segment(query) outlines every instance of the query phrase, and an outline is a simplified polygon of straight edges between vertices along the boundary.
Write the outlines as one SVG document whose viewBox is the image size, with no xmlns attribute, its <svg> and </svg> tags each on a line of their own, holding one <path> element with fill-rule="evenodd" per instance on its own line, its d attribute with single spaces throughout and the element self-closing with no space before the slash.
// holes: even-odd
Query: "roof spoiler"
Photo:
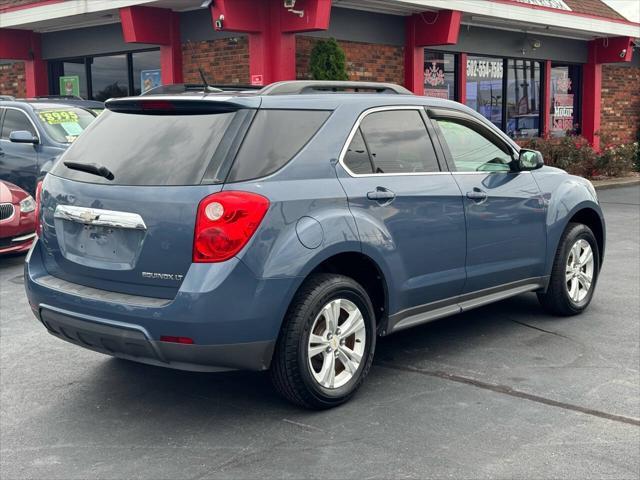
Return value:
<svg viewBox="0 0 640 480">
<path fill-rule="evenodd" d="M 285 81 L 273 83 L 263 88 L 257 93 L 261 95 L 278 95 L 301 94 L 326 93 L 330 92 L 341 93 L 365 93 L 388 94 L 413 95 L 413 93 L 404 87 L 391 83 L 344 81 L 310 81 L 302 80 L 300 81 Z"/>
<path fill-rule="evenodd" d="M 229 96 L 192 98 L 176 96 L 165 96 L 145 97 L 140 96 L 136 97 L 131 97 L 110 99 L 105 102 L 105 107 L 109 110 L 121 113 L 128 113 L 154 115 L 191 115 L 235 112 L 240 109 L 248 108 L 247 102 L 240 101 L 235 101 L 236 97 Z"/>
</svg>

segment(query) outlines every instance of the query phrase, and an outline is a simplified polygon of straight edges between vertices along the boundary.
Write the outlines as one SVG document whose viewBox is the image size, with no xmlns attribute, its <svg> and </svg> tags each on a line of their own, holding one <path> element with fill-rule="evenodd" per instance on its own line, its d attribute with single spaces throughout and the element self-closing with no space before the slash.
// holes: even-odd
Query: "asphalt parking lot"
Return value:
<svg viewBox="0 0 640 480">
<path fill-rule="evenodd" d="M 381 339 L 369 379 L 352 402 L 329 412 L 309 412 L 292 407 L 272 391 L 267 374 L 236 372 L 217 374 L 185 373 L 129 363 L 78 348 L 50 336 L 31 314 L 22 286 L 22 256 L 0 259 L 0 476 L 3 480 L 23 478 L 71 479 L 332 478 L 638 478 L 640 459 L 640 186 L 598 192 L 609 224 L 606 261 L 590 311 L 581 316 L 561 320 L 544 314 L 532 293 Z"/>
</svg>

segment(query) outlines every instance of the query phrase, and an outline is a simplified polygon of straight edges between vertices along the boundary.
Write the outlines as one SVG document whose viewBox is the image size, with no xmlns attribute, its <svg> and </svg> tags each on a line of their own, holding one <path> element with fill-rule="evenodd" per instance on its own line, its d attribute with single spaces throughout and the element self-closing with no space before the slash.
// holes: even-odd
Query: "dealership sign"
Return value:
<svg viewBox="0 0 640 480">
<path fill-rule="evenodd" d="M 571 11 L 571 8 L 562 0 L 516 0 L 517 2 L 531 5 L 564 10 Z"/>
<path fill-rule="evenodd" d="M 574 94 L 562 94 L 556 93 L 553 100 L 553 129 L 566 131 L 573 129 L 574 119 Z"/>
</svg>

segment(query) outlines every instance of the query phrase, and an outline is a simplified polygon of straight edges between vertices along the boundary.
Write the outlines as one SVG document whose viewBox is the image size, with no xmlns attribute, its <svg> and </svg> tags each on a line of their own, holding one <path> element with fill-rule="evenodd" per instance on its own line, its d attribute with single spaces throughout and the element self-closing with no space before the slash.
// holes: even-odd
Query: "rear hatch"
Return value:
<svg viewBox="0 0 640 480">
<path fill-rule="evenodd" d="M 50 274 L 74 283 L 117 292 L 161 298 L 174 297 L 192 261 L 193 237 L 198 203 L 207 195 L 220 191 L 234 154 L 259 104 L 259 98 L 173 99 L 147 97 L 110 101 L 107 109 L 76 141 L 57 163 L 46 178 L 41 195 L 43 218 L 42 242 L 46 269 Z"/>
</svg>

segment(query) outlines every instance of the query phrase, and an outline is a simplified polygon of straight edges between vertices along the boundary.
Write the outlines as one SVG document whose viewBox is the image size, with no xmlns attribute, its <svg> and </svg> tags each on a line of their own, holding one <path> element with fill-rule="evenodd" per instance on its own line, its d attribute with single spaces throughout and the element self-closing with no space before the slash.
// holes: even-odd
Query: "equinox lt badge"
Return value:
<svg viewBox="0 0 640 480">
<path fill-rule="evenodd" d="M 144 270 L 141 274 L 143 278 L 157 279 L 166 280 L 170 280 L 181 281 L 184 277 L 183 275 L 175 274 L 160 273 L 152 272 L 144 272 Z"/>
</svg>

